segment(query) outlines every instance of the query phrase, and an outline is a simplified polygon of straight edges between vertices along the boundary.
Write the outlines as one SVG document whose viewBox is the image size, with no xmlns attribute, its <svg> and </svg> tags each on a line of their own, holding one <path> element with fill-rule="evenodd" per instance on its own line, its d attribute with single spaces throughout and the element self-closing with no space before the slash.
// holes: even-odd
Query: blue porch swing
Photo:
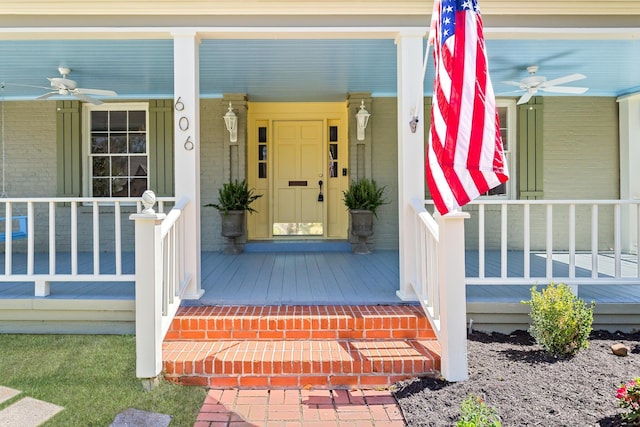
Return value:
<svg viewBox="0 0 640 427">
<path fill-rule="evenodd" d="M 2 160 L 2 193 L 0 194 L 0 198 L 8 198 L 8 197 L 5 187 L 5 171 L 6 167 L 5 156 L 5 120 L 4 93 L 5 85 L 3 81 L 0 85 L 0 89 L 2 92 L 2 97 L 0 101 L 1 107 L 1 118 L 2 122 L 1 126 Z M 12 240 L 19 240 L 27 238 L 27 216 L 18 215 L 14 217 L 12 214 L 11 235 Z M 6 242 L 7 220 L 5 217 L 0 217 L 0 223 L 1 227 L 0 232 L 0 242 Z"/>
</svg>

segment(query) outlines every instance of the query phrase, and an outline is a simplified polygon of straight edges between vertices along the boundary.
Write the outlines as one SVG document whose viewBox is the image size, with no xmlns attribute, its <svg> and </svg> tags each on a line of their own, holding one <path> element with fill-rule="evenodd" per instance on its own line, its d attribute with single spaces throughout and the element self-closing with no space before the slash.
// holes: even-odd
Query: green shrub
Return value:
<svg viewBox="0 0 640 427">
<path fill-rule="evenodd" d="M 461 409 L 461 416 L 456 425 L 458 427 L 501 427 L 501 421 L 494 408 L 487 406 L 481 398 L 470 395 L 466 400 L 462 402 Z"/>
<path fill-rule="evenodd" d="M 583 348 L 588 348 L 588 338 L 592 329 L 594 301 L 592 301 L 590 306 L 573 294 L 568 286 L 562 283 L 557 285 L 552 283 L 539 293 L 534 285 L 531 290 L 531 300 L 522 302 L 530 306 L 531 325 L 529 331 L 532 337 L 548 352 L 556 356 L 565 355 L 573 355 Z"/>
</svg>

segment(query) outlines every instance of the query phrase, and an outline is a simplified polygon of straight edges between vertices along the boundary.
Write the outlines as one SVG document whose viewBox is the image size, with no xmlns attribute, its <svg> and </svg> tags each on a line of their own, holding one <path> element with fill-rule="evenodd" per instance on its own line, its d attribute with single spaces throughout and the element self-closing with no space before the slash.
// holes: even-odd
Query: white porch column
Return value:
<svg viewBox="0 0 640 427">
<path fill-rule="evenodd" d="M 195 32 L 173 33 L 174 40 L 174 117 L 175 171 L 175 196 L 177 201 L 186 196 L 191 200 L 184 212 L 185 238 L 190 244 L 184 248 L 186 268 L 191 276 L 191 280 L 185 290 L 184 299 L 199 299 L 204 292 L 201 288 L 201 268 L 200 208 L 202 204 L 200 198 L 200 113 L 199 94 L 199 37 Z"/>
<path fill-rule="evenodd" d="M 157 377 L 162 369 L 162 344 L 163 340 L 162 329 L 162 261 L 160 225 L 167 215 L 156 213 L 151 209 L 142 213 L 130 215 L 130 219 L 135 221 L 135 259 L 136 263 L 135 284 L 135 297 L 136 363 L 136 377 L 144 379 L 152 379 Z"/>
<path fill-rule="evenodd" d="M 620 188 L 620 199 L 640 199 L 640 168 L 637 167 L 637 163 L 640 159 L 640 93 L 618 97 L 619 114 Z M 634 251 L 638 250 L 637 233 L 637 227 L 638 221 L 635 209 L 623 205 L 621 213 L 621 243 L 623 251 Z"/>
<path fill-rule="evenodd" d="M 397 48 L 397 57 L 398 97 L 397 101 L 398 129 L 398 198 L 399 220 L 399 253 L 400 283 L 397 295 L 403 300 L 413 300 L 417 298 L 410 285 L 410 281 L 415 279 L 409 276 L 416 270 L 412 267 L 417 261 L 415 248 L 411 247 L 412 239 L 406 237 L 418 233 L 413 227 L 411 202 L 412 198 L 425 199 L 424 142 L 424 111 L 418 111 L 419 119 L 415 133 L 411 132 L 410 121 L 414 115 L 416 104 L 423 110 L 424 100 L 422 90 L 423 48 L 424 32 L 399 33 L 395 41 Z"/>
</svg>

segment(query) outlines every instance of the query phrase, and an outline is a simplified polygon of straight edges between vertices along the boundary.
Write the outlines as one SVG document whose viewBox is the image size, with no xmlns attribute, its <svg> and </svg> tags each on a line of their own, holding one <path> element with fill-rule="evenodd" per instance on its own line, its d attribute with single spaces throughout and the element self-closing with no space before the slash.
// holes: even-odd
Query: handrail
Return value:
<svg viewBox="0 0 640 427">
<path fill-rule="evenodd" d="M 180 305 L 181 299 L 193 273 L 186 270 L 185 250 L 187 246 L 183 212 L 189 208 L 190 200 L 183 197 L 168 214 L 156 213 L 152 208 L 152 203 L 148 202 L 142 212 L 129 216 L 135 223 L 136 249 L 136 273 L 135 277 L 136 297 L 136 375 L 140 378 L 154 378 L 160 373 L 162 362 L 162 342 Z M 155 195 L 147 190 L 145 200 L 155 200 Z"/>
<path fill-rule="evenodd" d="M 411 206 L 415 215 L 414 228 L 410 234 L 414 237 L 415 256 L 414 269 L 409 278 L 411 287 L 431 323 L 441 348 L 441 373 L 448 381 L 461 381 L 468 378 L 468 368 L 466 356 L 466 308 L 464 267 L 465 254 L 464 237 L 464 220 L 470 216 L 462 212 L 451 213 L 445 216 L 438 216 L 437 221 L 426 211 L 424 200 L 412 199 Z"/>
</svg>

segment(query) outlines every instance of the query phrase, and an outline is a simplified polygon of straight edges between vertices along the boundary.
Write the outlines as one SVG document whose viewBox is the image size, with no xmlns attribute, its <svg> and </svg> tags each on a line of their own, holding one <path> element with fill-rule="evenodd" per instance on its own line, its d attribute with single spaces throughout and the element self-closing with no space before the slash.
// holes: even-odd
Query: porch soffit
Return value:
<svg viewBox="0 0 640 427">
<path fill-rule="evenodd" d="M 320 1 L 282 0 L 245 0 L 241 2 L 231 0 L 211 2 L 210 0 L 183 0 L 178 2 L 171 0 L 162 0 L 151 2 L 144 0 L 108 0 L 98 1 L 72 0 L 4 0 L 1 13 L 8 15 L 112 15 L 116 16 L 133 15 L 167 15 L 171 16 L 234 15 L 351 15 L 355 16 L 370 15 L 430 15 L 433 2 L 421 0 L 368 0 L 364 6 L 362 1 L 350 0 L 324 0 Z M 635 15 L 640 14 L 640 3 L 636 0 L 563 0 L 542 0 L 523 2 L 515 2 L 511 0 L 482 0 L 481 7 L 485 15 Z"/>
</svg>

